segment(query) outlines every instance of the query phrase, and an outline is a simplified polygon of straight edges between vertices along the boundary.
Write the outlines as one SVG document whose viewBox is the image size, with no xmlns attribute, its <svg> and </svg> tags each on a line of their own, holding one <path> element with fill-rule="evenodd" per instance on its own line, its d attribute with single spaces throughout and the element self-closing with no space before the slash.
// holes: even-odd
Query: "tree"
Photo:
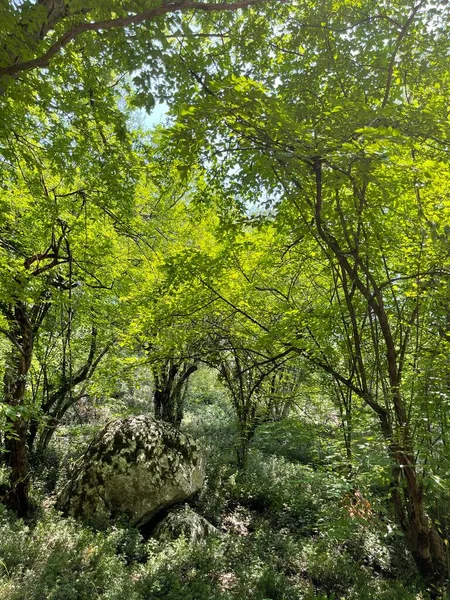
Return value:
<svg viewBox="0 0 450 600">
<path fill-rule="evenodd" d="M 237 421 L 238 435 L 236 446 L 237 461 L 240 468 L 246 467 L 250 443 L 259 424 L 270 419 L 270 400 L 273 401 L 276 390 L 276 373 L 281 370 L 286 360 L 286 356 L 289 352 L 276 357 L 266 356 L 243 345 L 247 340 L 234 338 L 229 334 L 216 343 L 218 350 L 215 361 L 220 377 L 230 394 Z"/>
<path fill-rule="evenodd" d="M 272 330 L 280 319 L 273 310 L 273 303 L 261 297 L 261 291 L 278 292 L 272 278 L 272 287 L 261 287 L 261 281 L 267 274 L 270 252 L 274 249 L 276 232 L 269 222 L 258 229 L 241 230 L 221 225 L 217 217 L 211 219 L 211 214 L 216 208 L 203 209 L 203 220 L 194 224 L 195 232 L 189 233 L 189 244 L 182 243 L 172 257 L 174 248 L 169 247 L 163 268 L 170 283 L 170 291 L 165 298 L 160 298 L 161 308 L 171 306 L 171 312 L 152 310 L 151 314 L 155 322 L 153 333 L 160 345 L 156 348 L 149 347 L 150 357 L 154 352 L 153 365 L 163 369 L 162 377 L 156 372 L 156 400 L 172 408 L 176 395 L 170 400 L 170 392 L 183 383 L 183 376 L 190 374 L 196 362 L 202 362 L 217 369 L 222 382 L 229 392 L 235 414 L 238 433 L 236 447 L 238 464 L 242 469 L 246 465 L 250 442 L 259 424 L 287 412 L 294 399 L 296 386 L 288 383 L 289 361 L 296 358 L 292 349 L 277 349 L 278 340 Z M 249 314 L 257 305 L 260 317 L 254 319 Z M 196 203 L 204 201 L 203 195 L 193 197 Z M 220 202 L 220 196 L 216 195 L 212 203 Z M 165 359 L 158 362 L 158 351 Z"/>
<path fill-rule="evenodd" d="M 27 384 L 34 355 L 35 345 L 47 316 L 58 305 L 65 305 L 71 315 L 78 304 L 90 305 L 91 314 L 95 309 L 115 302 L 129 267 L 120 257 L 125 256 L 129 245 L 127 238 L 120 235 L 118 224 L 133 207 L 128 203 L 132 174 L 108 182 L 107 172 L 118 157 L 128 156 L 131 165 L 134 159 L 124 144 L 115 154 L 112 150 L 113 138 L 100 163 L 94 164 L 86 160 L 86 170 L 82 178 L 78 173 L 83 164 L 73 160 L 60 169 L 44 149 L 45 141 L 36 143 L 18 134 L 8 146 L 8 159 L 4 168 L 0 260 L 0 299 L 1 331 L 10 342 L 4 368 L 4 396 L 7 432 L 5 446 L 11 473 L 11 487 L 6 500 L 21 516 L 28 513 L 29 470 L 28 443 L 30 419 L 37 415 L 27 392 Z M 118 199 L 106 208 L 103 199 L 115 188 L 109 199 Z M 97 143 L 103 135 L 97 131 L 91 136 Z M 64 126 L 64 132 L 70 138 L 74 131 Z M 47 124 L 44 115 L 41 129 Z M 91 368 L 98 356 L 91 361 Z"/>
<path fill-rule="evenodd" d="M 177 363 L 172 360 L 168 360 L 163 364 L 153 365 L 152 371 L 155 390 L 154 395 L 154 408 L 156 418 L 166 421 L 177 427 L 179 427 L 183 418 L 184 404 L 189 377 L 198 369 L 197 365 L 183 362 Z"/>
<path fill-rule="evenodd" d="M 113 343 L 115 332 L 109 324 L 105 337 L 107 341 L 100 340 L 97 327 L 92 325 L 90 332 L 85 323 L 80 324 L 77 332 L 74 320 L 73 307 L 68 313 L 68 320 L 58 340 L 57 326 L 54 319 L 45 325 L 50 329 L 46 337 L 41 330 L 35 346 L 36 370 L 31 379 L 32 403 L 37 409 L 37 414 L 32 420 L 29 426 L 28 449 L 36 457 L 40 457 L 46 450 L 59 424 L 69 409 L 86 397 L 87 386 L 98 366 L 108 353 Z M 79 347 L 80 341 L 86 349 Z M 107 328 L 102 322 L 102 330 Z"/>
</svg>

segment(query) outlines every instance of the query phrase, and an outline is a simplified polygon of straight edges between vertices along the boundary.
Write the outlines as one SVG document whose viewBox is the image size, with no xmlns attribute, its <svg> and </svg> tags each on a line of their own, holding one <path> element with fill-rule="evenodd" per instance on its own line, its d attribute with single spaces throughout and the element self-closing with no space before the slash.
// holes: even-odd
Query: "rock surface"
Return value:
<svg viewBox="0 0 450 600">
<path fill-rule="evenodd" d="M 191 541 L 195 542 L 199 542 L 205 539 L 209 534 L 220 534 L 217 528 L 204 518 L 198 514 L 187 505 L 171 510 L 171 512 L 156 527 L 152 535 L 157 539 L 163 541 L 176 539 L 182 536 Z"/>
<path fill-rule="evenodd" d="M 136 416 L 110 422 L 95 437 L 85 453 L 75 464 L 71 477 L 59 497 L 56 508 L 71 516 L 78 517 L 93 524 L 102 523 L 111 518 L 122 518 L 136 526 L 143 526 L 161 511 L 174 504 L 186 500 L 200 490 L 204 482 L 205 470 L 204 460 L 197 443 L 189 436 L 182 434 L 170 425 L 147 416 Z"/>
</svg>

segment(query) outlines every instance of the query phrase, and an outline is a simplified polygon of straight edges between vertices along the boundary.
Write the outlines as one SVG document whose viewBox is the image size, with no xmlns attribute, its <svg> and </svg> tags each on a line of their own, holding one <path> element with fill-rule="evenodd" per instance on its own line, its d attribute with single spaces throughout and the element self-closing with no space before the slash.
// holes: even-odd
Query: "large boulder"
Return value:
<svg viewBox="0 0 450 600">
<path fill-rule="evenodd" d="M 58 498 L 57 507 L 68 515 L 81 518 L 93 524 L 102 523 L 111 518 L 119 518 L 139 527 L 146 525 L 161 511 L 176 503 L 186 500 L 200 490 L 204 482 L 205 470 L 204 460 L 197 443 L 189 436 L 182 434 L 170 425 L 147 416 L 135 416 L 108 423 L 95 437 L 85 453 L 74 466 L 70 479 Z"/>
</svg>

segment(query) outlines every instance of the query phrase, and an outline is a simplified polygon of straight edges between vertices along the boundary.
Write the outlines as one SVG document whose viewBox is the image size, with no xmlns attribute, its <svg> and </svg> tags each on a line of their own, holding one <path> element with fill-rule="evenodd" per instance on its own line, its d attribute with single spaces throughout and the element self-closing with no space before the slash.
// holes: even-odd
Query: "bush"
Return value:
<svg viewBox="0 0 450 600">
<path fill-rule="evenodd" d="M 293 418 L 279 421 L 266 423 L 257 428 L 252 444 L 252 447 L 265 454 L 278 456 L 293 462 L 298 462 L 307 465 L 316 466 L 322 463 L 326 449 L 323 446 L 323 439 L 332 436 L 332 431 L 325 431 L 323 426 L 320 426 L 311 422 L 306 422 Z"/>
<path fill-rule="evenodd" d="M 327 472 L 317 471 L 304 465 L 292 463 L 282 458 L 273 456 L 265 456 L 254 450 L 249 455 L 248 468 L 236 476 L 231 496 L 236 501 L 266 516 L 276 528 L 287 527 L 298 534 L 309 535 L 317 532 L 317 523 L 322 510 L 323 503 L 342 494 L 346 484 L 345 480 L 333 477 Z"/>
<path fill-rule="evenodd" d="M 117 555 L 113 538 L 96 534 L 68 519 L 63 519 L 53 511 L 49 511 L 33 529 L 3 513 L 1 517 L 0 536 L 0 550 L 2 573 L 0 581 L 0 597 L 9 600 L 88 600 L 95 598 L 106 600 L 135 600 L 139 598 L 134 589 L 133 581 L 125 567 L 125 562 L 121 556 Z"/>
</svg>

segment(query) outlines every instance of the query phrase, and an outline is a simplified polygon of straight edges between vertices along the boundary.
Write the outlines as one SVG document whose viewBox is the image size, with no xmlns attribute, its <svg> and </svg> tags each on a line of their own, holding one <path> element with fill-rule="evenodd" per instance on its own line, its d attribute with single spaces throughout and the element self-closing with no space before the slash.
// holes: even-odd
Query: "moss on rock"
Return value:
<svg viewBox="0 0 450 600">
<path fill-rule="evenodd" d="M 169 425 L 147 416 L 135 416 L 108 423 L 94 438 L 84 455 L 76 463 L 71 477 L 59 497 L 57 507 L 66 514 L 94 524 L 117 517 L 127 520 L 133 525 L 142 526 L 152 519 L 158 512 L 178 502 L 184 501 L 200 490 L 204 481 L 205 470 L 204 459 L 197 442 Z"/>
</svg>

